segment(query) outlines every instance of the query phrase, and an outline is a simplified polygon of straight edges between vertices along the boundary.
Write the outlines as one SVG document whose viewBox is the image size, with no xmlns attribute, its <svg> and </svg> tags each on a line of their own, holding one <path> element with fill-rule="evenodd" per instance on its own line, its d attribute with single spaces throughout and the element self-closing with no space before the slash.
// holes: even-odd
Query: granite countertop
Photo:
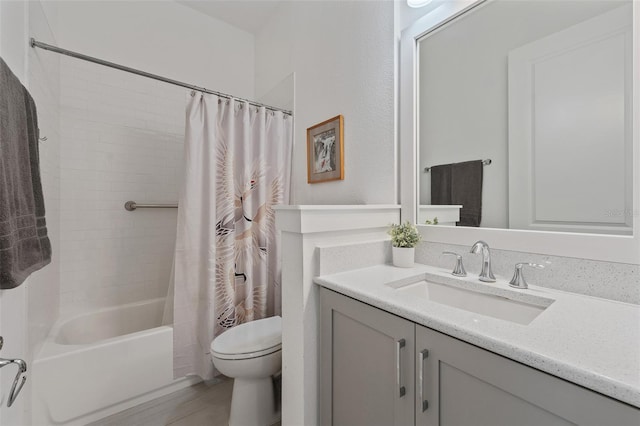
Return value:
<svg viewBox="0 0 640 426">
<path fill-rule="evenodd" d="M 318 277 L 314 279 L 317 284 L 430 328 L 632 405 L 640 408 L 640 306 L 529 285 L 527 290 L 512 289 L 502 276 L 496 283 L 481 283 L 474 274 L 464 278 L 452 278 L 449 270 L 418 264 L 412 268 L 399 268 L 388 265 L 381 265 Z M 428 277 L 433 281 L 474 289 L 538 305 L 552 304 L 527 326 L 478 314 L 398 292 L 395 288 L 411 282 L 416 282 L 418 277 Z"/>
</svg>

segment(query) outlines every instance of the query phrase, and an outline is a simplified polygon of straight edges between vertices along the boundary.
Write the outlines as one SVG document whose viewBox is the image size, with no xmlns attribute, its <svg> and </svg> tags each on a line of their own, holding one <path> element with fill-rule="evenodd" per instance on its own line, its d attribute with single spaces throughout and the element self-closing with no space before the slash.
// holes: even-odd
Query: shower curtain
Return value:
<svg viewBox="0 0 640 426">
<path fill-rule="evenodd" d="M 192 92 L 187 101 L 185 147 L 185 169 L 183 186 L 179 202 L 175 265 L 174 313 L 174 377 L 196 374 L 206 380 L 214 377 L 214 371 L 210 356 L 210 345 L 214 337 L 227 329 L 245 322 L 280 314 L 280 274 L 273 205 L 289 203 L 292 141 L 292 117 L 236 100 L 223 99 L 214 95 Z"/>
</svg>

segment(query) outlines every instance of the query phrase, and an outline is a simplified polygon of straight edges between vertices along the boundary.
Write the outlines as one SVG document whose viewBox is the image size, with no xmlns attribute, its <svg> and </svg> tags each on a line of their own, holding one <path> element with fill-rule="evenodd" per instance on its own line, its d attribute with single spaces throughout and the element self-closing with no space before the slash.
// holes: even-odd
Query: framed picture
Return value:
<svg viewBox="0 0 640 426">
<path fill-rule="evenodd" d="M 307 151 L 308 183 L 316 183 L 344 179 L 344 157 L 343 130 L 343 116 L 339 115 L 315 125 L 307 129 Z"/>
</svg>

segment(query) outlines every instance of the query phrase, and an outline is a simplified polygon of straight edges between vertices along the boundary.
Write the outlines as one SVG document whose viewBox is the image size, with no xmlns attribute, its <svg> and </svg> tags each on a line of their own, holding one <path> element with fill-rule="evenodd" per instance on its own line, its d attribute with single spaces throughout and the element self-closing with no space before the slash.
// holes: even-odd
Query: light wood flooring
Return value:
<svg viewBox="0 0 640 426">
<path fill-rule="evenodd" d="M 118 413 L 90 424 L 90 426 L 228 426 L 233 380 L 225 378 L 222 382 L 200 383 Z"/>
</svg>

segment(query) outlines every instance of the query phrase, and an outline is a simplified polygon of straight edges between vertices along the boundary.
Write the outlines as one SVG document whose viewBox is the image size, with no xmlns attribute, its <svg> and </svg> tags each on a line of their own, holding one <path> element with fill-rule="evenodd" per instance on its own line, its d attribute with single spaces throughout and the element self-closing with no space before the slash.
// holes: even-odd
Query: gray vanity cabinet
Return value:
<svg viewBox="0 0 640 426">
<path fill-rule="evenodd" d="M 388 313 L 332 291 L 321 288 L 321 425 L 363 425 L 478 426 L 553 426 L 557 425 L 640 426 L 640 410 L 636 408 L 551 375 Z M 400 349 L 399 344 L 403 339 L 405 345 Z M 404 386 L 404 396 L 398 389 Z"/>
<path fill-rule="evenodd" d="M 414 323 L 325 289 L 321 289 L 321 424 L 339 426 L 371 426 L 414 425 L 414 341 L 415 327 Z"/>
<path fill-rule="evenodd" d="M 428 426 L 454 425 L 493 426 L 509 425 L 528 426 L 585 425 L 604 426 L 640 425 L 640 410 L 548 374 L 422 326 L 416 325 L 416 381 L 416 424 Z"/>
</svg>

